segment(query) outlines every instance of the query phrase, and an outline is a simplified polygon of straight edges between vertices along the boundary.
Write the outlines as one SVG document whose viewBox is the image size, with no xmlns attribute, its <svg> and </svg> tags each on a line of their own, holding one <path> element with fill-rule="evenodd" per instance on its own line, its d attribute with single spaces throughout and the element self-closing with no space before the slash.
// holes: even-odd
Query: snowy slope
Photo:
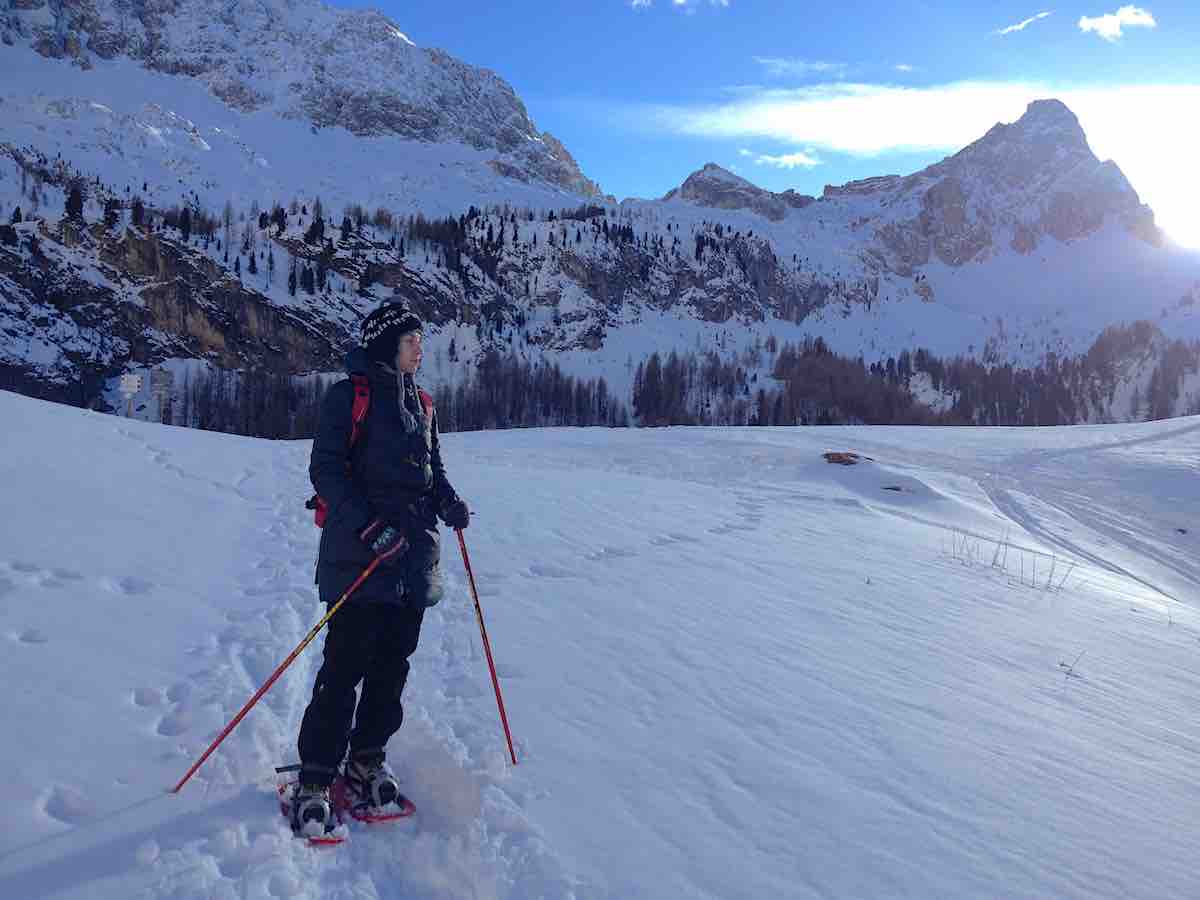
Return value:
<svg viewBox="0 0 1200 900">
<path fill-rule="evenodd" d="M 535 207 L 579 203 L 579 195 L 545 182 L 523 182 L 499 176 L 487 163 L 501 156 L 495 148 L 474 148 L 458 140 L 416 140 L 394 134 L 361 136 L 339 127 L 317 129 L 301 119 L 280 117 L 271 109 L 244 111 L 223 104 L 200 80 L 145 69 L 128 59 L 100 60 L 88 71 L 19 47 L 0 47 L 0 64 L 5 74 L 0 93 L 4 112 L 0 140 L 15 146 L 35 149 L 53 161 L 59 154 L 82 172 L 101 175 L 106 183 L 142 194 L 148 204 L 165 207 L 186 202 L 195 193 L 203 206 L 219 211 L 228 200 L 240 212 L 255 202 L 265 208 L 297 198 L 324 197 L 331 213 L 340 213 L 343 204 L 360 203 L 372 210 L 381 205 L 402 214 L 419 210 L 428 215 L 460 214 L 470 204 L 521 202 Z M 12 180 L 4 188 L 5 210 L 18 201 Z"/>
<path fill-rule="evenodd" d="M 317 536 L 303 509 L 308 444 L 263 442 L 133 422 L 0 393 L 7 430 L 0 465 L 9 503 L 0 551 L 0 714 L 10 727 L 0 753 L 9 773 L 8 822 L 0 841 L 0 897 L 730 897 L 1185 898 L 1200 892 L 1194 861 L 1197 660 L 1196 469 L 1200 420 L 1050 429 L 773 429 L 543 430 L 447 435 L 444 446 L 452 479 L 478 512 L 468 537 L 521 764 L 509 767 L 460 563 L 447 541 L 448 598 L 428 616 L 407 694 L 407 722 L 389 749 L 420 814 L 406 829 L 355 834 L 347 847 L 320 853 L 291 839 L 273 804 L 271 766 L 288 759 L 319 655 L 310 648 L 178 797 L 163 793 L 320 615 L 310 580 Z M 873 458 L 851 468 L 825 464 L 823 450 L 856 450 Z"/>
</svg>

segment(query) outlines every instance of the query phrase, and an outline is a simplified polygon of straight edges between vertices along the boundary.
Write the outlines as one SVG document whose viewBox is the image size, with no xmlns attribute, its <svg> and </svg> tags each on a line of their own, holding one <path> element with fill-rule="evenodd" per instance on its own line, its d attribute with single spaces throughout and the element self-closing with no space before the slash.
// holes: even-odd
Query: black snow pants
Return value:
<svg viewBox="0 0 1200 900">
<path fill-rule="evenodd" d="M 400 604 L 347 602 L 328 622 L 322 667 L 317 675 L 313 695 L 302 721 L 298 744 L 302 768 L 300 776 L 301 783 L 330 785 L 349 747 L 351 756 L 382 754 L 389 738 L 400 728 L 403 718 L 401 696 L 410 668 L 408 659 L 417 647 L 424 609 Z M 362 690 L 356 706 L 356 688 L 361 681 Z"/>
</svg>

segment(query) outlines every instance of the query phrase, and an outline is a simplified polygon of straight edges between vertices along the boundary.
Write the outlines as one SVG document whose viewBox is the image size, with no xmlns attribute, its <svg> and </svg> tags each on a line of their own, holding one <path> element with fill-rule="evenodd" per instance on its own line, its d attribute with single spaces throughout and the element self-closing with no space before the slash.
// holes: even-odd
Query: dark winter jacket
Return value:
<svg viewBox="0 0 1200 900">
<path fill-rule="evenodd" d="M 425 607 L 435 604 L 441 597 L 437 513 L 458 498 L 446 478 L 440 454 L 436 412 L 426 416 L 411 376 L 405 376 L 403 393 L 393 370 L 381 365 L 370 366 L 361 347 L 347 355 L 347 372 L 368 374 L 370 382 L 370 406 L 355 445 L 349 452 L 354 394 L 353 382 L 349 379 L 333 385 L 324 397 L 310 462 L 310 480 L 328 507 L 318 558 L 317 575 L 320 597 L 325 602 L 335 601 L 373 559 L 370 550 L 359 540 L 360 533 L 376 516 L 404 531 L 410 545 L 404 556 L 390 566 L 379 566 L 354 594 L 351 602 L 387 602 Z"/>
</svg>

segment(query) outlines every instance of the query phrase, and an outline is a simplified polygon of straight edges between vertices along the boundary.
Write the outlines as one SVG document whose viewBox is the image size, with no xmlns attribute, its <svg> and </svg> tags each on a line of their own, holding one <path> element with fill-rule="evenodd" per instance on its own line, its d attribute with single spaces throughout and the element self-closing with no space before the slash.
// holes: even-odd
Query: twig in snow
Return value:
<svg viewBox="0 0 1200 900">
<path fill-rule="evenodd" d="M 1054 590 L 1061 591 L 1062 588 L 1066 581 L 1074 570 L 1077 564 L 1073 561 Z"/>
<path fill-rule="evenodd" d="M 1065 677 L 1078 677 L 1075 672 L 1075 666 L 1086 651 L 1082 649 L 1073 662 L 1068 665 L 1065 661 L 1060 661 L 1059 666 L 1065 670 Z"/>
</svg>

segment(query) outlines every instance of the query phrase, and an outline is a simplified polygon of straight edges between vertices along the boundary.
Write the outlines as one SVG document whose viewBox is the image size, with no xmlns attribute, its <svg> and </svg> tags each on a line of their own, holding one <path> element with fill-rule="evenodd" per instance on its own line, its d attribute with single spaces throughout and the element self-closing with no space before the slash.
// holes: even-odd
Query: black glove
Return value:
<svg viewBox="0 0 1200 900">
<path fill-rule="evenodd" d="M 470 514 L 467 504 L 460 498 L 454 497 L 443 504 L 440 512 L 440 516 L 447 526 L 457 529 L 464 529 L 469 526 Z"/>
<path fill-rule="evenodd" d="M 380 563 L 389 564 L 404 553 L 408 547 L 408 541 L 398 529 L 377 517 L 367 525 L 359 534 L 360 539 L 376 557 Z"/>
</svg>

